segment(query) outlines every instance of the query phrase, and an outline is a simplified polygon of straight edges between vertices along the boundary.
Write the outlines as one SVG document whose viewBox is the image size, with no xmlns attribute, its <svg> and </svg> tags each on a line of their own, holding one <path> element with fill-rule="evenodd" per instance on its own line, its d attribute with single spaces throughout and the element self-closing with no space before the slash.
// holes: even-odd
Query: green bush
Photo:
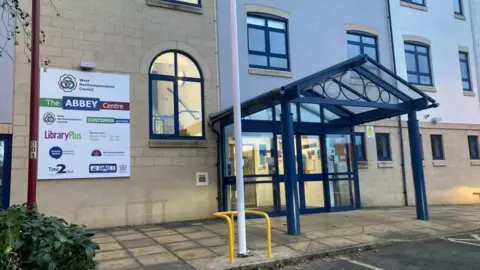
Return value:
<svg viewBox="0 0 480 270">
<path fill-rule="evenodd" d="M 88 231 L 86 227 L 67 223 L 62 219 L 54 217 L 48 217 L 38 212 L 36 206 L 30 210 L 24 205 L 20 206 L 13 206 L 6 210 L 0 210 L 0 269 L 12 270 L 16 269 L 57 270 L 95 270 L 97 265 L 94 260 L 95 252 L 99 247 L 96 243 L 92 242 L 91 238 L 94 234 Z"/>
</svg>

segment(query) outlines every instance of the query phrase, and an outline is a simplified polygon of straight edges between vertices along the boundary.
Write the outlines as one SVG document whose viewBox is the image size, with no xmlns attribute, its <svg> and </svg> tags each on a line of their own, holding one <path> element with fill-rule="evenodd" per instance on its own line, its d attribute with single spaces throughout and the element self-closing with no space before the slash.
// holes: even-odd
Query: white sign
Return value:
<svg viewBox="0 0 480 270">
<path fill-rule="evenodd" d="M 128 75 L 85 72 L 53 69 L 41 70 L 38 157 L 38 179 L 64 179 L 126 177 L 130 177 L 130 83 Z"/>
<path fill-rule="evenodd" d="M 374 140 L 375 138 L 375 131 L 373 126 L 366 126 L 366 136 L 368 140 Z"/>
</svg>

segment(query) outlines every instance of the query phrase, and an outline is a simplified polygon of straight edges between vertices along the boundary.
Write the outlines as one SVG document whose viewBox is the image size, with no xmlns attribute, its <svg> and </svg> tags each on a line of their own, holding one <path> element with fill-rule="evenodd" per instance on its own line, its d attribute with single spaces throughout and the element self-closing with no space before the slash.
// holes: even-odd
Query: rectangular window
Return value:
<svg viewBox="0 0 480 270">
<path fill-rule="evenodd" d="M 249 14 L 247 18 L 248 37 L 249 59 L 249 66 L 255 68 L 282 70 L 286 71 L 290 70 L 288 50 L 288 40 L 287 21 L 282 19 L 266 15 L 256 14 Z"/>
<path fill-rule="evenodd" d="M 425 1 L 423 0 L 402 0 L 400 1 L 404 2 L 420 5 L 425 6 Z"/>
<path fill-rule="evenodd" d="M 200 7 L 201 5 L 201 0 L 163 0 L 161 1 L 174 3 L 187 5 Z"/>
<path fill-rule="evenodd" d="M 442 135 L 431 135 L 431 139 L 432 155 L 433 160 L 444 160 L 445 158 L 444 153 L 443 140 Z"/>
<path fill-rule="evenodd" d="M 390 138 L 388 133 L 377 133 L 376 136 L 377 156 L 378 161 L 390 161 L 392 160 L 391 156 L 390 139 Z"/>
<path fill-rule="evenodd" d="M 468 91 L 472 91 L 471 85 L 470 74 L 469 66 L 468 53 L 466 52 L 459 52 L 459 57 L 461 74 L 463 90 Z"/>
<path fill-rule="evenodd" d="M 369 34 L 357 32 L 347 32 L 348 55 L 349 59 L 362 54 L 367 54 L 368 56 L 378 62 L 378 56 L 377 37 Z"/>
<path fill-rule="evenodd" d="M 454 10 L 455 14 L 459 15 L 463 15 L 463 5 L 462 0 L 453 0 L 454 4 Z"/>
<path fill-rule="evenodd" d="M 421 148 L 422 160 L 424 160 L 424 152 L 423 141 L 423 137 L 421 133 L 420 136 L 420 142 Z"/>
<path fill-rule="evenodd" d="M 355 144 L 357 159 L 357 161 L 367 161 L 366 151 L 365 142 L 365 137 L 364 133 L 356 133 L 355 136 Z"/>
<path fill-rule="evenodd" d="M 478 136 L 468 136 L 468 141 L 470 157 L 471 160 L 476 160 L 480 159 L 479 149 L 478 142 Z"/>
<path fill-rule="evenodd" d="M 429 46 L 417 43 L 413 43 L 405 42 L 405 50 L 407 73 L 408 77 L 408 81 L 413 84 L 420 85 L 433 86 L 432 77 L 430 58 Z"/>
</svg>

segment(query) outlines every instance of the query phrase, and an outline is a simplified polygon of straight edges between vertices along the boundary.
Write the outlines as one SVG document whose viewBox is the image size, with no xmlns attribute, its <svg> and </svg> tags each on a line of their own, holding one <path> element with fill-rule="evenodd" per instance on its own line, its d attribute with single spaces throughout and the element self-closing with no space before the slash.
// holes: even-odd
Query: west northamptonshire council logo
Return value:
<svg viewBox="0 0 480 270">
<path fill-rule="evenodd" d="M 73 75 L 67 74 L 65 74 L 61 76 L 58 83 L 60 88 L 61 89 L 65 92 L 70 92 L 74 91 L 77 87 L 77 84 L 76 79 Z"/>
<path fill-rule="evenodd" d="M 52 112 L 48 112 L 44 114 L 43 118 L 43 122 L 47 124 L 48 125 L 50 125 L 56 122 L 56 118 L 55 114 L 51 113 Z"/>
<path fill-rule="evenodd" d="M 91 156 L 94 157 L 98 157 L 102 156 L 102 152 L 100 150 L 96 149 L 92 151 Z"/>
</svg>

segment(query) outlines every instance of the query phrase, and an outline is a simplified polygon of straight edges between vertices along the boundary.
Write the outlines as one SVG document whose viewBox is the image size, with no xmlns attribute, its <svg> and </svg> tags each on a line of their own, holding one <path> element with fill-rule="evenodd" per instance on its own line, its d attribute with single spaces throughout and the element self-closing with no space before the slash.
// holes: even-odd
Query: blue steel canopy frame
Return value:
<svg viewBox="0 0 480 270">
<path fill-rule="evenodd" d="M 290 159 L 284 158 L 284 173 L 287 202 L 287 217 L 288 233 L 293 234 L 300 234 L 300 228 L 297 192 L 297 177 L 294 160 L 295 156 L 293 140 L 294 136 L 294 125 L 289 104 L 317 104 L 321 106 L 322 123 L 320 126 L 312 125 L 304 126 L 305 130 L 315 129 L 315 132 L 331 130 L 348 130 L 354 140 L 354 126 L 392 117 L 408 114 L 408 126 L 417 211 L 417 219 L 428 220 L 428 212 L 421 152 L 419 145 L 420 135 L 416 111 L 440 106 L 435 100 L 366 55 L 360 55 L 311 75 L 260 95 L 241 104 L 242 118 L 281 104 L 282 109 L 281 122 L 281 128 L 284 156 Z M 211 127 L 219 121 L 222 128 L 233 123 L 233 109 L 229 108 L 209 116 Z M 338 118 L 324 123 L 323 108 L 335 114 Z M 357 204 L 360 205 L 359 197 L 357 166 L 354 165 Z M 301 128 L 301 124 L 295 124 L 295 129 Z"/>
</svg>

